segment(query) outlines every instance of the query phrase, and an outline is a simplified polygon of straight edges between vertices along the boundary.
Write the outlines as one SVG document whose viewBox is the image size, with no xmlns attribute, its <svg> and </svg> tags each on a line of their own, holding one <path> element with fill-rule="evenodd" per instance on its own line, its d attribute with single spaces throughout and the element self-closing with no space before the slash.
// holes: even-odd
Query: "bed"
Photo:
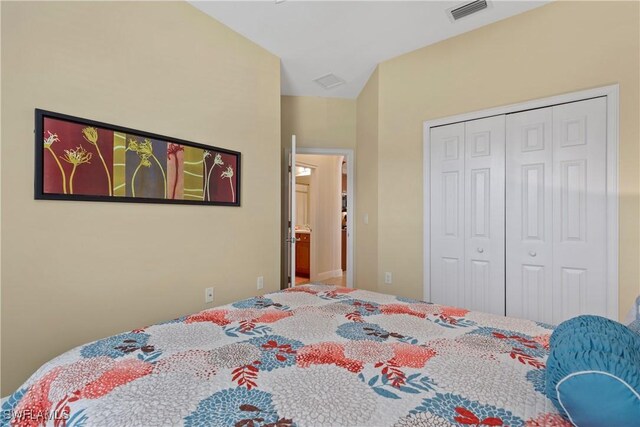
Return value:
<svg viewBox="0 0 640 427">
<path fill-rule="evenodd" d="M 155 325 L 137 329 L 80 346 L 48 362 L 3 403 L 1 425 L 110 426 L 163 426 L 167 425 L 256 427 L 319 426 L 570 426 L 544 395 L 545 365 L 552 326 L 531 321 L 498 316 L 362 290 L 311 284 L 240 301 Z"/>
</svg>

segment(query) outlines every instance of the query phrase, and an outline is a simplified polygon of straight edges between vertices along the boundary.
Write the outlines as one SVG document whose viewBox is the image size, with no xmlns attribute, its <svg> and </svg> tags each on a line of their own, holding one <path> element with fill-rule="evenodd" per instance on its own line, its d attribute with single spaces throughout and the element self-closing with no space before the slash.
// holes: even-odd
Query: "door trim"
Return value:
<svg viewBox="0 0 640 427">
<path fill-rule="evenodd" d="M 607 174 L 607 278 L 607 317 L 615 320 L 619 320 L 619 274 L 618 270 L 619 250 L 619 196 L 618 192 L 619 176 L 619 84 L 606 86 L 574 92 L 461 114 L 432 120 L 424 121 L 423 126 L 423 299 L 429 301 L 431 297 L 430 269 L 430 166 L 430 130 L 434 127 L 484 118 L 497 115 L 507 114 L 572 102 L 580 101 L 603 96 L 607 98 L 607 158 L 606 162 Z"/>
<path fill-rule="evenodd" d="M 348 288 L 354 288 L 355 270 L 354 244 L 355 238 L 354 222 L 355 220 L 355 176 L 354 172 L 355 158 L 355 154 L 353 149 L 332 148 L 319 148 L 297 147 L 297 154 L 324 155 L 331 155 L 344 156 L 347 167 L 347 271 L 346 284 Z"/>
</svg>

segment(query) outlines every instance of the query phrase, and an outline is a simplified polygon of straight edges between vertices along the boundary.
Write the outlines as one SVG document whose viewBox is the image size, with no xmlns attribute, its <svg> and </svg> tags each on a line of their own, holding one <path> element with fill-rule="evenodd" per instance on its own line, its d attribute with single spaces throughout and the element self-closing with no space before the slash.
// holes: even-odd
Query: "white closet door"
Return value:
<svg viewBox="0 0 640 427">
<path fill-rule="evenodd" d="M 553 227 L 554 257 L 553 323 L 557 323 L 574 316 L 587 313 L 606 316 L 607 299 L 606 266 L 607 255 L 606 246 L 606 98 L 596 98 L 589 100 L 566 104 L 553 107 L 553 188 Z"/>
<path fill-rule="evenodd" d="M 605 316 L 607 306 L 606 259 L 606 99 L 598 98 L 509 115 L 507 119 L 506 254 L 507 315 L 556 324 L 574 316 L 587 313 Z"/>
<path fill-rule="evenodd" d="M 501 315 L 505 315 L 505 136 L 505 115 L 465 122 L 465 232 L 466 236 L 465 247 L 465 295 L 464 304 L 465 308 Z"/>
<path fill-rule="evenodd" d="M 507 316 L 518 317 L 544 322 L 552 323 L 553 261 L 552 221 L 553 173 L 553 112 L 551 107 L 508 115 L 506 119 L 506 310 Z"/>
<path fill-rule="evenodd" d="M 433 302 L 446 305 L 461 306 L 464 301 L 464 163 L 465 156 L 464 133 L 464 123 L 459 123 L 431 129 L 430 137 L 431 179 L 430 193 L 431 203 L 431 220 L 430 224 L 431 246 L 431 298 Z"/>
</svg>

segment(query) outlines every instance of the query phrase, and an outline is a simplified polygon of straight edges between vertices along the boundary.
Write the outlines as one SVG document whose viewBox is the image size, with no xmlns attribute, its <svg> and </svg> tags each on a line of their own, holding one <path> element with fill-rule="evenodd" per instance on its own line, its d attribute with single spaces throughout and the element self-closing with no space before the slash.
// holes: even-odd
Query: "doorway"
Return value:
<svg viewBox="0 0 640 427">
<path fill-rule="evenodd" d="M 339 149 L 297 148 L 295 160 L 295 188 L 292 195 L 295 199 L 295 275 L 285 271 L 282 287 L 294 286 L 307 283 L 322 283 L 342 286 L 353 287 L 354 277 L 354 244 L 353 221 L 355 209 L 354 202 L 354 150 Z M 283 210 L 285 215 L 288 210 L 286 206 Z"/>
</svg>

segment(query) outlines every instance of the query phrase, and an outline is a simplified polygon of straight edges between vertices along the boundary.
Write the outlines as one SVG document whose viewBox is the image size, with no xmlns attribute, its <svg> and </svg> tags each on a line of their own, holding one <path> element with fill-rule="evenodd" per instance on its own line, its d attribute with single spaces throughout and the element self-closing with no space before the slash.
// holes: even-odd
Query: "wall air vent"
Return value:
<svg viewBox="0 0 640 427">
<path fill-rule="evenodd" d="M 450 17 L 455 21 L 485 9 L 489 6 L 486 0 L 476 0 L 457 7 L 449 10 Z"/>
<path fill-rule="evenodd" d="M 345 83 L 345 81 L 339 77 L 333 74 L 328 74 L 313 80 L 325 89 L 330 89 Z"/>
</svg>

